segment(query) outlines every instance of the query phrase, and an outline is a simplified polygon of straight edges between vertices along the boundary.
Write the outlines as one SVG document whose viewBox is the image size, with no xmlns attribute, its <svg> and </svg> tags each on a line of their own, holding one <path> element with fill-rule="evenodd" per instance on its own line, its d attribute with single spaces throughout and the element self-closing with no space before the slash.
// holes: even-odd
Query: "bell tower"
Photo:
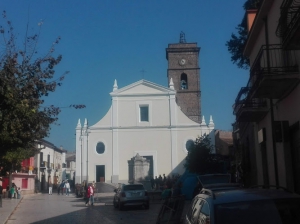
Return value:
<svg viewBox="0 0 300 224">
<path fill-rule="evenodd" d="M 171 78 L 172 78 L 176 92 L 176 101 L 177 105 L 181 108 L 182 112 L 186 115 L 192 120 L 198 123 L 201 123 L 201 103 L 200 80 L 199 55 L 200 49 L 197 45 L 197 43 L 186 43 L 185 38 L 185 34 L 181 31 L 179 43 L 169 44 L 167 49 L 166 47 L 166 58 L 168 61 L 168 71 L 167 69 L 168 83 L 169 83 Z"/>
</svg>

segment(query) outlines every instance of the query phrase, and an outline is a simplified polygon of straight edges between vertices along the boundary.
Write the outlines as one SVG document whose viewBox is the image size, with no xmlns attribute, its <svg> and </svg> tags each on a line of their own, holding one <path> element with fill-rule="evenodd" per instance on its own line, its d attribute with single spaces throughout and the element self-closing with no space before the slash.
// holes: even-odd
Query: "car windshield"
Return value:
<svg viewBox="0 0 300 224">
<path fill-rule="evenodd" d="M 238 223 L 248 224 L 252 223 L 261 224 L 269 223 L 276 224 L 293 224 L 300 223 L 300 199 L 289 199 L 287 200 L 279 200 L 273 201 L 269 200 L 257 201 L 251 201 L 235 203 L 224 204 L 218 205 L 215 208 L 216 213 L 215 214 L 217 224 L 240 224 Z"/>
<path fill-rule="evenodd" d="M 124 186 L 123 190 L 124 188 L 124 191 L 137 190 L 144 190 L 144 189 L 143 185 L 128 185 Z"/>
</svg>

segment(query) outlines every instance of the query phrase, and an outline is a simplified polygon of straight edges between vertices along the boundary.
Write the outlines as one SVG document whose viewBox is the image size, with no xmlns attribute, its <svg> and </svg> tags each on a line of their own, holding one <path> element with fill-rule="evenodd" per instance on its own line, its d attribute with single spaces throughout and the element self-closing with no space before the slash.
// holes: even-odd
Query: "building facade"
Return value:
<svg viewBox="0 0 300 224">
<path fill-rule="evenodd" d="M 234 107 L 234 113 L 236 116 L 236 122 L 234 128 L 236 147 L 243 151 L 243 165 L 246 183 L 248 185 L 260 184 L 281 186 L 300 193 L 300 131 L 299 127 L 300 113 L 300 88 L 299 84 L 300 78 L 299 73 L 300 53 L 299 55 L 300 43 L 300 2 L 296 0 L 262 0 L 258 11 L 248 11 L 248 24 L 249 33 L 244 51 L 244 55 L 250 59 L 250 71 L 249 80 L 246 86 L 241 88 L 237 96 Z"/>
<path fill-rule="evenodd" d="M 57 147 L 53 144 L 45 140 L 37 140 L 37 146 L 40 150 L 40 153 L 36 154 L 34 158 L 34 171 L 36 174 L 36 191 L 43 191 L 48 189 L 49 182 L 51 181 L 55 188 L 59 182 L 66 179 L 66 150 Z"/>
<path fill-rule="evenodd" d="M 170 44 L 166 50 L 167 59 L 169 64 L 167 73 L 168 81 L 168 88 L 145 80 L 138 81 L 122 88 L 118 87 L 116 79 L 113 86 L 113 90 L 110 94 L 112 100 L 112 104 L 106 115 L 96 124 L 89 126 L 86 118 L 83 125 L 79 119 L 76 129 L 76 171 L 75 182 L 79 183 L 85 180 L 98 182 L 125 183 L 129 182 L 129 161 L 138 154 L 150 161 L 150 166 L 148 177 L 161 175 L 182 174 L 184 170 L 185 159 L 188 153 L 187 149 L 190 143 L 200 136 L 206 134 L 211 138 L 211 141 L 214 145 L 214 123 L 211 115 L 207 124 L 204 117 L 200 118 L 200 83 L 198 59 L 199 49 L 196 43 L 186 43 L 181 39 L 178 44 Z"/>
</svg>

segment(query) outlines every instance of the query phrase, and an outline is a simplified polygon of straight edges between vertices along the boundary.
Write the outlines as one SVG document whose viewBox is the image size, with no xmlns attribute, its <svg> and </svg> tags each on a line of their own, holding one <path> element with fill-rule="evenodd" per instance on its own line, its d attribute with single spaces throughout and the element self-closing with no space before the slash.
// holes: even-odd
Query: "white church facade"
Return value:
<svg viewBox="0 0 300 224">
<path fill-rule="evenodd" d="M 114 83 L 113 90 L 110 94 L 112 100 L 112 104 L 105 116 L 95 124 L 89 126 L 86 118 L 82 124 L 79 119 L 76 129 L 76 171 L 75 182 L 80 183 L 85 180 L 89 182 L 128 183 L 129 179 L 129 172 L 128 161 L 138 154 L 150 161 L 149 177 L 161 175 L 181 174 L 185 171 L 184 166 L 188 150 L 188 145 L 198 137 L 207 134 L 214 145 L 214 123 L 211 115 L 206 123 L 203 115 L 201 119 L 199 102 L 193 102 L 192 100 L 200 101 L 200 93 L 198 57 L 199 51 L 195 43 L 189 44 L 180 42 L 179 44 L 171 44 L 167 50 L 167 57 L 169 61 L 168 78 L 169 86 L 165 87 L 146 80 L 141 80 L 119 89 L 116 79 Z"/>
</svg>

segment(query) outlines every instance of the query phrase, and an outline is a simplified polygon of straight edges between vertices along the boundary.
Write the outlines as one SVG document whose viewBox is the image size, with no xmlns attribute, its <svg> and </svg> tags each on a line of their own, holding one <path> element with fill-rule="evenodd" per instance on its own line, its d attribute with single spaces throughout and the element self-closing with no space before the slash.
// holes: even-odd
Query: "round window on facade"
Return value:
<svg viewBox="0 0 300 224">
<path fill-rule="evenodd" d="M 191 149 L 194 145 L 194 141 L 192 140 L 188 140 L 186 143 L 186 150 L 188 151 L 192 150 Z"/>
<path fill-rule="evenodd" d="M 100 142 L 98 144 L 97 142 L 96 150 L 98 154 L 103 154 L 105 150 L 105 146 L 104 143 Z"/>
</svg>

